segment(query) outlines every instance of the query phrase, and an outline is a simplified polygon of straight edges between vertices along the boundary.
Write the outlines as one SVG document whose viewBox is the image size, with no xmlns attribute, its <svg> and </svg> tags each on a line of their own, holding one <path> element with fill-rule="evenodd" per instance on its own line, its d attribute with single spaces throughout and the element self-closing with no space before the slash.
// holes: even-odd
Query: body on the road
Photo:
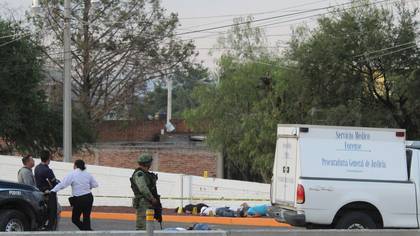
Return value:
<svg viewBox="0 0 420 236">
<path fill-rule="evenodd" d="M 34 167 L 35 163 L 32 156 L 31 155 L 27 155 L 22 158 L 23 167 L 18 171 L 18 182 L 22 184 L 30 185 L 31 186 L 36 187 L 35 178 L 32 169 Z"/>
<path fill-rule="evenodd" d="M 50 192 L 57 192 L 69 186 L 73 187 L 72 188 L 72 196 L 69 200 L 72 207 L 73 207 L 72 214 L 72 222 L 81 230 L 92 230 L 90 216 L 92 209 L 94 199 L 90 189 L 98 188 L 98 184 L 91 174 L 86 171 L 85 162 L 82 160 L 76 160 L 74 164 L 74 170 L 65 177 L 62 182 L 55 186 Z M 80 218 L 83 213 L 83 221 L 80 221 Z"/>
<path fill-rule="evenodd" d="M 139 167 L 135 170 L 130 180 L 131 182 L 131 186 L 135 196 L 133 200 L 133 206 L 136 210 L 136 230 L 145 230 L 146 224 L 145 220 L 146 214 L 146 209 L 155 209 L 156 212 L 155 217 L 160 223 L 162 221 L 161 216 L 161 206 L 159 196 L 157 193 L 156 183 L 157 181 L 157 175 L 149 171 L 153 160 L 152 156 L 149 154 L 142 154 L 138 159 L 138 163 Z"/>
</svg>

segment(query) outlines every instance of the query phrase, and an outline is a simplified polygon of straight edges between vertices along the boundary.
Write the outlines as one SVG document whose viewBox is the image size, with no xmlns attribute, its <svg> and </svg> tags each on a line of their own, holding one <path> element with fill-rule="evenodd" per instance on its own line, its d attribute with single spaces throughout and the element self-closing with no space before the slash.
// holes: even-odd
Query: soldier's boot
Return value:
<svg viewBox="0 0 420 236">
<path fill-rule="evenodd" d="M 140 207 L 136 209 L 136 230 L 146 230 L 146 218 L 145 220 L 146 214 L 146 208 L 142 207 Z"/>
</svg>

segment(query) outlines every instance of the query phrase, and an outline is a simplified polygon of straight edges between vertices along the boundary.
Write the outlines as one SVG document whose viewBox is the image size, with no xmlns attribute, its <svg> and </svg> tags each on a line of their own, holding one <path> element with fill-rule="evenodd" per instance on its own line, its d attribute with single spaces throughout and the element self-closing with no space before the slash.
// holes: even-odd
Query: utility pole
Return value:
<svg viewBox="0 0 420 236">
<path fill-rule="evenodd" d="M 172 79 L 169 77 L 168 76 L 167 83 L 167 115 L 167 119 L 166 124 L 170 124 L 172 113 Z"/>
<path fill-rule="evenodd" d="M 64 0 L 64 64 L 64 110 L 63 114 L 64 118 L 63 142 L 64 152 L 64 162 L 70 162 L 72 154 L 72 118 L 71 101 L 72 97 L 71 82 L 71 49 L 70 44 L 71 38 L 70 31 L 70 27 L 71 7 L 70 0 Z"/>
</svg>

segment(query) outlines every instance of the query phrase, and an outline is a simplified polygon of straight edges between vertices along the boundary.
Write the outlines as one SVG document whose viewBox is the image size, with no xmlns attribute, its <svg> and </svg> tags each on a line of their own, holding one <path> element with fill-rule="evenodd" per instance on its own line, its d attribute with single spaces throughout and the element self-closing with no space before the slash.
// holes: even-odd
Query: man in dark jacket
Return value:
<svg viewBox="0 0 420 236">
<path fill-rule="evenodd" d="M 35 179 L 37 188 L 41 191 L 48 195 L 48 223 L 46 227 L 47 230 L 55 230 L 57 225 L 57 196 L 55 192 L 50 192 L 50 190 L 56 186 L 60 182 L 56 178 L 53 172 L 49 167 L 50 162 L 51 158 L 51 155 L 49 151 L 42 151 L 40 155 L 41 163 L 36 166 L 35 171 Z"/>
</svg>

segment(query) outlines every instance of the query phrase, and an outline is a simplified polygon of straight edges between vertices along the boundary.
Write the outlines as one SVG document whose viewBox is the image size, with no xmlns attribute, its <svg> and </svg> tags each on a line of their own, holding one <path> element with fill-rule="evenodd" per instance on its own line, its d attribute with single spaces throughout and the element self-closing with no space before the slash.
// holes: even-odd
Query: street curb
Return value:
<svg viewBox="0 0 420 236">
<path fill-rule="evenodd" d="M 187 216 L 167 215 L 163 215 L 163 221 L 167 222 L 190 223 L 205 223 L 209 224 L 232 225 L 245 225 L 250 226 L 273 227 L 290 228 L 291 226 L 287 224 L 280 223 L 271 218 L 244 218 L 236 217 L 238 218 L 224 217 L 218 217 L 196 216 Z M 136 221 L 136 215 L 128 213 L 115 213 L 95 212 L 91 212 L 91 219 L 115 220 Z M 66 218 L 71 218 L 71 211 L 61 211 L 61 217 Z"/>
</svg>

